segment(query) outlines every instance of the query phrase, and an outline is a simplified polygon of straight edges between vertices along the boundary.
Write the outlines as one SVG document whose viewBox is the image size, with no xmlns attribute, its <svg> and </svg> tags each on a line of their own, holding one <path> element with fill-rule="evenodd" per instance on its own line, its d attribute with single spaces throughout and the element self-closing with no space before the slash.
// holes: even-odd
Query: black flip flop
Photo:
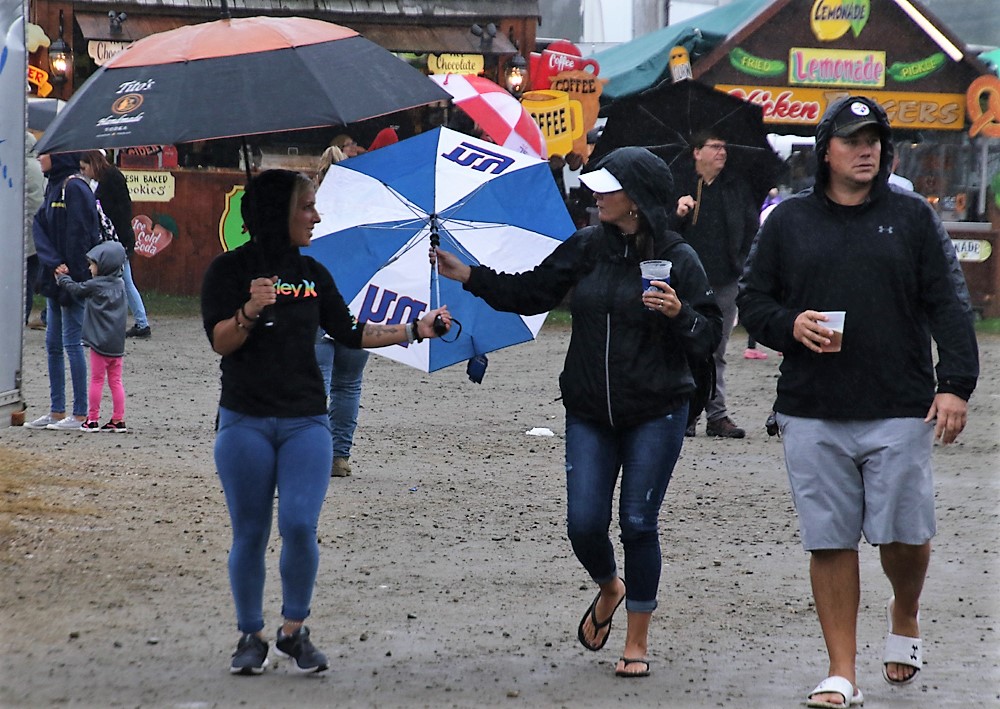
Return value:
<svg viewBox="0 0 1000 709">
<path fill-rule="evenodd" d="M 616 669 L 615 673 L 617 677 L 630 678 L 646 677 L 650 676 L 650 666 L 648 660 L 643 659 L 620 657 L 619 662 L 625 663 L 621 670 Z M 631 664 L 641 664 L 645 665 L 645 670 L 640 672 L 629 672 L 625 671 Z"/>
<path fill-rule="evenodd" d="M 581 644 L 587 649 L 595 652 L 600 650 L 605 646 L 610 635 L 610 627 L 615 613 L 625 598 L 624 594 L 612 611 L 611 615 L 603 622 L 598 622 L 596 615 L 596 606 L 600 599 L 601 593 L 599 592 L 591 604 L 582 618 L 578 627 L 578 638 Z M 598 646 L 590 645 L 584 633 L 584 625 L 589 616 L 594 626 L 595 636 L 607 626 L 608 630 Z"/>
</svg>

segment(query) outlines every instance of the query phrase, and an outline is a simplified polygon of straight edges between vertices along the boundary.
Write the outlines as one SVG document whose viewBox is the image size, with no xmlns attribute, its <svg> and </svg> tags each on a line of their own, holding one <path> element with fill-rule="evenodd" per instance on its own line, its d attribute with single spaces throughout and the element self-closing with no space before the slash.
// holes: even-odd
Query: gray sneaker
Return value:
<svg viewBox="0 0 1000 709">
<path fill-rule="evenodd" d="M 33 429 L 46 429 L 49 425 L 54 424 L 61 420 L 61 419 L 54 417 L 48 414 L 42 416 L 35 420 L 23 424 L 24 428 Z M 79 427 L 79 422 L 77 422 L 77 427 Z"/>
<path fill-rule="evenodd" d="M 352 469 L 348 458 L 342 457 L 334 457 L 331 473 L 332 477 L 346 477 L 352 475 Z"/>
<path fill-rule="evenodd" d="M 280 657 L 294 660 L 295 664 L 293 669 L 299 673 L 305 674 L 324 671 L 329 667 L 326 656 L 315 648 L 309 638 L 309 630 L 306 626 L 302 626 L 290 635 L 285 636 L 279 627 L 274 646 L 275 654 Z"/>
<path fill-rule="evenodd" d="M 81 427 L 84 422 L 72 416 L 68 416 L 56 422 L 46 425 L 47 430 L 68 431 L 80 431 Z"/>
<path fill-rule="evenodd" d="M 269 664 L 267 656 L 269 647 L 267 642 L 255 635 L 247 633 L 241 636 L 236 650 L 233 654 L 230 669 L 230 674 L 251 675 L 260 675 Z"/>
</svg>

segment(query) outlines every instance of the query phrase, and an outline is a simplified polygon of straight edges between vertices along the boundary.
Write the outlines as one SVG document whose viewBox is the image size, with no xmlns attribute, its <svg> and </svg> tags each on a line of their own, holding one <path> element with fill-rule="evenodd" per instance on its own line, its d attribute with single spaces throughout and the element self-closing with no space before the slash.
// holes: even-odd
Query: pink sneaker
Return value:
<svg viewBox="0 0 1000 709">
<path fill-rule="evenodd" d="M 765 353 L 756 349 L 746 348 L 743 354 L 744 359 L 760 360 L 764 360 L 768 358 L 768 355 Z"/>
</svg>

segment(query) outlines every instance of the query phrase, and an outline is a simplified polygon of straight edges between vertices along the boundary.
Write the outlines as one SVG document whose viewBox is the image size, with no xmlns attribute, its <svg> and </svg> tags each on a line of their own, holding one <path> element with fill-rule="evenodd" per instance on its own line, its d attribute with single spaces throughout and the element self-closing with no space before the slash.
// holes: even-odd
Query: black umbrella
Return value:
<svg viewBox="0 0 1000 709">
<path fill-rule="evenodd" d="M 182 27 L 138 40 L 104 65 L 86 81 L 52 123 L 37 146 L 40 153 L 164 144 L 342 125 L 438 101 L 449 101 L 450 95 L 409 64 L 346 27 L 309 18 L 262 16 L 221 20 Z"/>
<path fill-rule="evenodd" d="M 668 80 L 642 93 L 616 101 L 602 112 L 609 117 L 591 158 L 592 162 L 616 148 L 626 146 L 643 146 L 660 156 L 675 170 L 690 160 L 692 135 L 702 129 L 713 128 L 727 143 L 727 169 L 741 173 L 751 186 L 752 195 L 762 204 L 768 191 L 777 185 L 785 169 L 784 163 L 769 144 L 761 107 L 721 92 L 694 80 L 683 80 L 674 84 Z"/>
<path fill-rule="evenodd" d="M 50 98 L 28 97 L 28 128 L 34 131 L 41 132 L 45 131 L 65 105 L 65 101 L 54 98 Z"/>
</svg>

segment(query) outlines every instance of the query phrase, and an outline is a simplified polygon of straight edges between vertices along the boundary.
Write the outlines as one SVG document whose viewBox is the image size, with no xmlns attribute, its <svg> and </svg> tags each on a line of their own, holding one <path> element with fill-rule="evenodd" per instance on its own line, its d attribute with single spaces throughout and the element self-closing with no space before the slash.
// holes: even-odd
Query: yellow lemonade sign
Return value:
<svg viewBox="0 0 1000 709">
<path fill-rule="evenodd" d="M 810 20 L 811 29 L 818 40 L 823 41 L 834 41 L 846 34 L 849 30 L 853 31 L 854 37 L 858 37 L 870 18 L 871 9 L 869 0 L 815 0 L 811 11 Z"/>
</svg>

